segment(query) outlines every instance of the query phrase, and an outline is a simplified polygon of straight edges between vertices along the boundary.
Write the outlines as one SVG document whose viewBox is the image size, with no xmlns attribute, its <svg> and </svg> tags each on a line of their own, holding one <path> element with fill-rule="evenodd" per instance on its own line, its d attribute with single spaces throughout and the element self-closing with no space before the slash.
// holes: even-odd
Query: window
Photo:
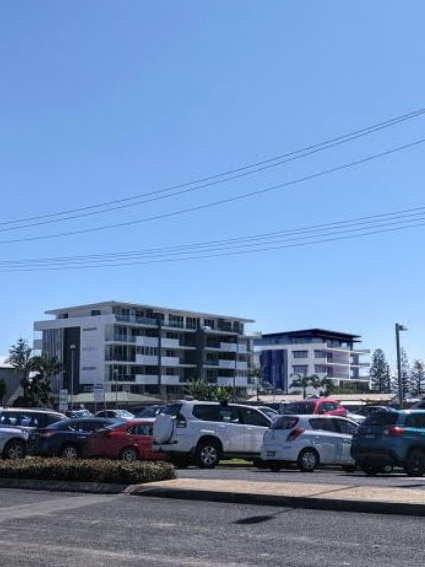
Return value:
<svg viewBox="0 0 425 567">
<path fill-rule="evenodd" d="M 94 309 L 92 310 L 91 311 L 91 316 L 100 316 L 101 314 L 101 310 L 99 309 Z"/>
<path fill-rule="evenodd" d="M 408 427 L 421 429 L 425 429 L 425 413 L 424 413 L 412 414 L 407 416 L 406 421 L 406 426 Z"/>
<path fill-rule="evenodd" d="M 299 359 L 302 358 L 307 358 L 308 356 L 308 351 L 306 350 L 300 350 L 298 351 L 293 351 L 293 358 Z"/>
<path fill-rule="evenodd" d="M 325 365 L 321 365 L 319 364 L 314 366 L 315 372 L 316 373 L 318 374 L 323 373 L 327 373 L 327 366 Z"/>
<path fill-rule="evenodd" d="M 327 356 L 327 352 L 323 350 L 314 350 L 314 357 L 317 358 L 326 358 Z"/>
<path fill-rule="evenodd" d="M 214 405 L 200 404 L 194 406 L 193 411 L 193 416 L 201 420 L 208 421 L 219 421 L 221 420 L 219 412 L 219 405 Z"/>
<path fill-rule="evenodd" d="M 269 427 L 270 423 L 264 416 L 254 409 L 248 408 L 239 408 L 242 416 L 242 421 L 244 424 L 260 426 L 265 427 Z"/>
<path fill-rule="evenodd" d="M 331 432 L 335 432 L 336 428 L 333 420 L 321 418 L 312 418 L 311 420 L 310 418 L 310 423 L 313 429 L 316 430 L 321 430 Z"/>
<path fill-rule="evenodd" d="M 340 433 L 346 434 L 353 435 L 357 429 L 356 425 L 343 420 L 338 419 L 337 421 L 336 419 L 337 429 L 338 429 Z"/>
<path fill-rule="evenodd" d="M 292 370 L 293 374 L 307 374 L 308 372 L 308 365 L 294 365 L 293 367 L 292 365 Z"/>
</svg>

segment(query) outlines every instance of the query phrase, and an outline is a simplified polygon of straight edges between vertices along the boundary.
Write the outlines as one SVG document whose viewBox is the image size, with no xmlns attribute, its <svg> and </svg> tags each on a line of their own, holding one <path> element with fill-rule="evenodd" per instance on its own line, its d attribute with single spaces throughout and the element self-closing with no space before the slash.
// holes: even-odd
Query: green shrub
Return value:
<svg viewBox="0 0 425 567">
<path fill-rule="evenodd" d="M 102 459 L 98 460 L 85 459 L 77 460 L 70 460 L 58 458 L 29 458 L 23 459 L 0 461 L 0 477 L 5 478 L 62 481 L 131 484 L 135 484 L 174 479 L 176 476 L 174 467 L 170 463 L 157 461 L 145 461 L 126 462 Z"/>
</svg>

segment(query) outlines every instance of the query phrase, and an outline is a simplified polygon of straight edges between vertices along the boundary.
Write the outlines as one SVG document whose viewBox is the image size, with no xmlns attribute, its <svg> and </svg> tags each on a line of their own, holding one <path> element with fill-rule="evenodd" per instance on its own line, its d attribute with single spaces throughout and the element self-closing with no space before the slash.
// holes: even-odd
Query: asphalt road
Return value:
<svg viewBox="0 0 425 567">
<path fill-rule="evenodd" d="M 25 490 L 0 489 L 0 549 L 1 565 L 7 567 L 53 567 L 59 565 L 66 567 L 149 567 L 232 567 L 275 566 L 301 567 L 322 565 L 328 567 L 409 567 L 422 564 L 424 544 L 423 518 L 317 511 L 274 507 L 167 500 L 127 495 L 86 495 Z"/>
</svg>

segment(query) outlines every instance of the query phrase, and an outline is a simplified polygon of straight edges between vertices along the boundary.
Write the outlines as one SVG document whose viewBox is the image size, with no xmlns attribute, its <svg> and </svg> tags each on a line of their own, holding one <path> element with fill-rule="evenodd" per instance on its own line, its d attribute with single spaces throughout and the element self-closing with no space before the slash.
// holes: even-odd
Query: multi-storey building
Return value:
<svg viewBox="0 0 425 567">
<path fill-rule="evenodd" d="M 213 383 L 232 387 L 236 391 L 246 391 L 251 361 L 253 340 L 245 331 L 245 324 L 254 322 L 248 319 L 113 301 L 45 311 L 56 318 L 34 322 L 34 329 L 42 338 L 35 337 L 34 349 L 55 357 L 64 364 L 65 371 L 55 379 L 55 390 L 66 389 L 73 394 L 93 391 L 93 387 L 103 383 L 105 391 L 126 391 L 138 394 L 160 395 L 164 398 L 182 395 L 186 384 L 193 379 L 202 378 Z"/>
<path fill-rule="evenodd" d="M 369 384 L 370 350 L 357 348 L 356 344 L 361 342 L 361 338 L 356 335 L 319 329 L 308 329 L 299 331 L 264 334 L 255 341 L 256 360 L 261 370 L 261 380 L 275 389 L 288 393 L 293 380 L 303 376 L 317 375 L 321 379 L 325 377 L 330 378 L 336 385 L 341 386 L 346 382 L 355 383 Z M 367 357 L 366 361 L 362 360 Z"/>
</svg>

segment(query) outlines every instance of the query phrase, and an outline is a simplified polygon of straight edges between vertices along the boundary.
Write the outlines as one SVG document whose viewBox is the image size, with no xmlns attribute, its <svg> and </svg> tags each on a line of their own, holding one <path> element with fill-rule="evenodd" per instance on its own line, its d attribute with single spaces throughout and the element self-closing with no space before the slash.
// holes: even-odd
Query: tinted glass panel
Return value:
<svg viewBox="0 0 425 567">
<path fill-rule="evenodd" d="M 270 422 L 266 417 L 259 412 L 254 409 L 248 408 L 240 408 L 242 418 L 242 422 L 246 424 L 260 426 L 265 427 L 269 427 Z"/>
<path fill-rule="evenodd" d="M 311 414 L 314 412 L 315 404 L 310 402 L 293 402 L 295 403 L 290 403 L 285 406 L 284 410 L 286 414 Z"/>
<path fill-rule="evenodd" d="M 216 405 L 198 404 L 193 407 L 193 415 L 198 419 L 208 421 L 221 421 L 222 419 L 220 415 L 220 406 Z"/>
<path fill-rule="evenodd" d="M 312 429 L 317 430 L 322 430 L 326 431 L 335 432 L 336 428 L 333 420 L 324 419 L 318 418 L 313 418 L 309 420 Z"/>
<path fill-rule="evenodd" d="M 409 427 L 421 429 L 425 429 L 425 411 L 424 413 L 412 414 L 406 416 L 406 420 L 405 422 L 407 427 Z"/>
<path fill-rule="evenodd" d="M 288 416 L 280 416 L 275 419 L 270 427 L 274 430 L 291 429 L 296 426 L 300 418 Z"/>
<path fill-rule="evenodd" d="M 371 414 L 363 421 L 362 426 L 379 426 L 394 425 L 397 421 L 399 416 L 398 412 L 378 411 Z"/>
</svg>

